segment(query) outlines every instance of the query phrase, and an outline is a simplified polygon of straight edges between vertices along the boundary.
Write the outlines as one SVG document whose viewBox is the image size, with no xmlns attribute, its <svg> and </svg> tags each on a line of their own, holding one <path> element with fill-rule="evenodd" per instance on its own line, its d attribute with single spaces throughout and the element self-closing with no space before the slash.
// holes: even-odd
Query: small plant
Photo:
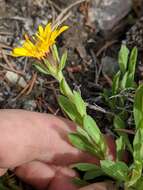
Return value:
<svg viewBox="0 0 143 190">
<path fill-rule="evenodd" d="M 112 91 L 112 95 L 116 95 L 118 93 L 122 90 L 124 90 L 130 88 L 134 88 L 136 85 L 134 79 L 135 75 L 135 71 L 137 60 L 137 56 L 138 52 L 136 47 L 134 47 L 130 54 L 128 47 L 127 49 L 126 45 L 122 45 L 120 50 L 119 53 L 118 61 L 120 70 L 117 73 L 113 79 Z"/>
<path fill-rule="evenodd" d="M 36 58 L 38 61 L 33 63 L 37 70 L 46 75 L 51 75 L 58 81 L 61 94 L 58 98 L 59 104 L 60 106 L 70 119 L 78 125 L 76 132 L 68 135 L 71 143 L 80 150 L 89 152 L 91 154 L 96 156 L 100 161 L 99 165 L 84 163 L 78 163 L 72 166 L 85 173 L 82 180 L 76 178 L 76 182 L 87 184 L 91 179 L 95 179 L 100 176 L 108 176 L 115 180 L 117 187 L 123 186 L 125 190 L 143 190 L 142 185 L 143 149 L 142 141 L 143 143 L 143 85 L 137 86 L 134 81 L 137 58 L 137 48 L 134 48 L 129 55 L 129 49 L 124 45 L 122 45 L 119 55 L 119 67 L 120 69 L 113 79 L 112 91 L 106 90 L 108 94 L 104 92 L 103 96 L 109 104 L 111 109 L 115 111 L 113 118 L 113 124 L 116 129 L 126 129 L 126 116 L 127 118 L 126 110 L 120 111 L 115 108 L 119 105 L 124 107 L 126 103 L 126 98 L 119 96 L 117 100 L 117 95 L 130 88 L 137 92 L 135 92 L 133 108 L 134 127 L 133 129 L 135 134 L 129 139 L 128 134 L 122 130 L 118 130 L 116 141 L 116 156 L 111 152 L 107 142 L 106 136 L 100 130 L 94 118 L 87 114 L 87 103 L 83 100 L 79 91 L 75 91 L 70 88 L 63 74 L 63 70 L 67 60 L 67 51 L 60 57 L 58 49 L 56 45 L 56 38 L 63 32 L 68 29 L 67 25 L 61 28 L 54 28 L 50 23 L 44 28 L 40 25 L 38 31 L 32 38 L 32 40 L 27 36 L 25 37 L 25 41 L 22 47 L 14 48 L 12 55 L 15 56 L 27 56 Z M 123 161 L 124 153 L 128 150 L 131 158 L 127 163 Z"/>
</svg>

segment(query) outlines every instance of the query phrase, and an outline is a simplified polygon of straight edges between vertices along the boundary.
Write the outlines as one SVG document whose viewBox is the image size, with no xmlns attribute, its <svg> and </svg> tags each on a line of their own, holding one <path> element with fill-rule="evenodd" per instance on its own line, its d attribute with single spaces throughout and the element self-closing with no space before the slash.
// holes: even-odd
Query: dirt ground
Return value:
<svg viewBox="0 0 143 190">
<path fill-rule="evenodd" d="M 32 64 L 33 60 L 25 58 L 14 58 L 10 55 L 12 48 L 20 44 L 20 39 L 22 39 L 24 34 L 28 32 L 31 36 L 35 32 L 39 24 L 45 24 L 50 21 L 55 21 L 59 14 L 61 14 L 72 1 L 31 0 L 0 0 L 0 6 L 1 10 L 0 15 L 0 109 L 9 108 L 19 108 L 34 111 L 50 113 L 59 115 L 62 114 L 57 104 L 57 97 L 59 93 L 58 87 L 56 82 L 53 78 L 44 76 L 38 73 L 33 69 Z M 122 40 L 127 40 L 127 44 L 132 48 L 136 44 L 139 48 L 141 58 L 143 45 L 143 28 L 141 15 L 136 14 L 135 10 L 132 11 L 129 16 L 133 18 L 131 23 L 126 17 L 115 29 L 106 35 L 99 30 L 97 24 L 91 24 L 88 18 L 88 9 L 90 5 L 89 3 L 81 3 L 69 8 L 63 16 L 64 24 L 70 25 L 70 29 L 58 39 L 58 43 L 61 53 L 67 48 L 68 50 L 68 62 L 65 71 L 68 81 L 72 88 L 80 89 L 83 97 L 90 105 L 98 104 L 99 109 L 95 110 L 89 108 L 89 112 L 94 116 L 96 113 L 96 118 L 110 123 L 100 108 L 107 108 L 102 103 L 100 95 L 105 86 L 110 88 L 112 76 L 114 75 L 115 70 L 115 65 L 111 62 L 112 72 L 109 65 L 104 65 L 102 58 L 107 56 L 117 60 L 117 54 L 121 44 Z M 143 68 L 141 64 L 143 59 L 139 58 L 139 63 L 137 73 L 137 80 L 142 80 L 142 76 Z M 16 74 L 18 78 L 16 82 L 11 81 L 8 76 L 9 71 Z M 102 123 L 99 125 L 105 130 Z M 58 24 L 62 23 L 62 19 L 60 19 Z M 22 77 L 22 84 L 19 83 Z"/>
<path fill-rule="evenodd" d="M 38 1 L 28 0 L 21 1 L 17 0 L 8 0 L 6 1 L 1 1 L 2 11 L 0 14 L 0 45 L 1 49 L 0 60 L 0 105 L 1 108 L 20 108 L 29 110 L 33 110 L 41 112 L 46 112 L 57 113 L 56 97 L 58 93 L 58 89 L 55 81 L 51 78 L 37 74 L 31 66 L 32 60 L 25 58 L 21 58 L 15 59 L 10 56 L 10 52 L 14 46 L 20 45 L 20 41 L 25 33 L 29 33 L 31 35 L 35 32 L 39 24 L 45 24 L 53 19 L 53 22 L 66 6 L 72 2 L 62 4 L 62 1 L 48 1 L 42 0 Z M 110 56 L 117 59 L 117 53 L 120 47 L 122 40 L 126 38 L 126 33 L 130 46 L 134 45 L 134 35 L 142 29 L 137 28 L 135 34 L 129 30 L 129 24 L 124 20 L 114 32 L 105 35 L 100 32 L 95 24 L 90 25 L 88 18 L 88 3 L 83 3 L 69 9 L 63 17 L 65 21 L 70 27 L 69 31 L 62 35 L 58 40 L 58 44 L 62 53 L 66 47 L 68 50 L 68 63 L 65 72 L 72 87 L 81 89 L 83 96 L 90 101 L 95 98 L 104 85 L 108 85 L 110 87 L 111 83 L 110 79 L 113 73 L 108 73 L 107 68 L 101 66 L 101 57 Z M 16 83 L 9 81 L 7 75 L 7 71 L 12 71 L 24 79 L 24 84 L 19 85 L 18 82 Z M 107 72 L 103 74 L 102 69 Z M 138 39 L 139 42 L 142 39 Z M 51 102 L 54 102 L 53 106 Z M 97 72 L 99 72 L 97 76 Z"/>
</svg>

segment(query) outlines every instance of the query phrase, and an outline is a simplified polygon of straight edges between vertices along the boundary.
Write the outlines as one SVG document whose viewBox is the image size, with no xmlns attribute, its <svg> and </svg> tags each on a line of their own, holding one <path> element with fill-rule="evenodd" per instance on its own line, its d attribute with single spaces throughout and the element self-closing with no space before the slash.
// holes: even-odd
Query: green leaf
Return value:
<svg viewBox="0 0 143 190">
<path fill-rule="evenodd" d="M 44 63 L 48 69 L 51 76 L 52 75 L 54 74 L 52 73 L 56 73 L 55 68 L 53 65 L 52 66 L 48 59 L 46 59 L 45 58 Z"/>
<path fill-rule="evenodd" d="M 117 115 L 114 117 L 114 121 L 113 122 L 116 129 L 125 129 L 126 128 L 125 125 L 124 121 Z"/>
<path fill-rule="evenodd" d="M 138 51 L 136 47 L 134 47 L 131 52 L 131 54 L 129 60 L 129 70 L 128 68 L 129 72 L 130 73 L 134 76 L 136 67 L 138 52 Z"/>
<path fill-rule="evenodd" d="M 67 59 L 67 52 L 66 50 L 62 56 L 60 63 L 59 68 L 60 71 L 64 69 Z"/>
<path fill-rule="evenodd" d="M 73 178 L 72 181 L 74 184 L 80 187 L 81 187 L 89 185 L 89 183 L 84 180 L 81 179 L 77 177 L 75 178 Z"/>
<path fill-rule="evenodd" d="M 82 117 L 85 115 L 86 115 L 86 104 L 83 100 L 79 92 L 75 91 L 73 91 L 73 98 L 74 100 L 73 101 L 78 111 Z"/>
<path fill-rule="evenodd" d="M 33 64 L 38 71 L 44 74 L 49 75 L 50 74 L 48 70 L 48 69 L 41 65 L 34 63 Z"/>
<path fill-rule="evenodd" d="M 77 127 L 77 132 L 78 134 L 84 136 L 92 145 L 93 143 L 93 141 L 92 140 L 88 134 L 83 128 L 79 127 Z"/>
<path fill-rule="evenodd" d="M 113 95 L 117 94 L 120 87 L 120 79 L 121 73 L 122 72 L 118 71 L 115 76 L 113 80 L 112 89 L 112 95 Z"/>
<path fill-rule="evenodd" d="M 60 83 L 60 89 L 61 93 L 71 99 L 71 98 L 73 95 L 73 94 L 69 86 L 64 78 L 63 78 Z"/>
<path fill-rule="evenodd" d="M 80 163 L 72 165 L 72 168 L 76 168 L 81 171 L 86 172 L 84 175 L 83 179 L 86 180 L 88 180 L 95 179 L 95 178 L 100 176 L 104 174 L 99 166 L 95 165 L 96 164 L 83 163 Z"/>
<path fill-rule="evenodd" d="M 60 95 L 58 98 L 59 104 L 64 111 L 69 117 L 71 119 L 79 124 L 83 123 L 82 122 L 82 119 L 79 114 L 75 106 L 69 99 L 64 96 Z"/>
<path fill-rule="evenodd" d="M 83 125 L 85 130 L 92 139 L 96 144 L 100 144 L 99 143 L 101 140 L 101 133 L 96 123 L 92 117 L 88 115 L 85 115 L 83 121 Z"/>
<path fill-rule="evenodd" d="M 91 180 L 101 176 L 105 175 L 101 169 L 100 168 L 96 170 L 91 170 L 86 172 L 84 175 L 83 179 L 86 180 Z"/>
<path fill-rule="evenodd" d="M 135 87 L 134 76 L 134 74 L 132 73 L 128 73 L 128 75 L 126 83 L 126 88 L 128 88 Z"/>
<path fill-rule="evenodd" d="M 119 57 L 118 58 L 120 70 L 123 72 L 121 73 L 125 73 L 127 68 L 128 61 L 129 51 L 127 47 L 125 46 L 127 45 L 122 45 L 120 50 L 119 53 Z"/>
<path fill-rule="evenodd" d="M 60 62 L 60 60 L 58 50 L 56 45 L 54 44 L 52 48 L 52 52 L 54 57 L 56 61 Z"/>
<path fill-rule="evenodd" d="M 67 136 L 69 136 L 69 139 L 72 144 L 77 148 L 83 151 L 86 151 L 94 155 L 98 156 L 97 152 L 87 140 L 87 139 L 80 135 L 75 133 L 71 133 Z"/>
<path fill-rule="evenodd" d="M 121 137 L 117 138 L 116 143 L 116 147 L 117 157 L 117 161 L 118 161 L 122 160 L 124 151 L 125 149 L 125 144 L 123 136 L 119 136 Z"/>
<path fill-rule="evenodd" d="M 85 115 L 83 119 L 83 126 L 85 131 L 86 131 L 93 141 L 94 145 L 93 146 L 97 153 L 98 153 L 98 157 L 101 159 L 104 159 L 107 155 L 107 144 L 104 138 L 104 137 L 100 131 L 101 130 L 97 127 L 96 123 L 93 118 L 88 115 Z"/>
<path fill-rule="evenodd" d="M 143 119 L 142 122 L 141 122 L 139 127 L 136 132 L 133 143 L 134 152 L 133 153 L 134 160 L 141 160 L 143 163 Z"/>
<path fill-rule="evenodd" d="M 82 139 L 81 140 L 81 136 L 77 134 L 73 133 L 72 133 L 68 135 L 71 143 L 77 148 L 83 151 L 86 151 L 87 150 L 87 146 L 86 142 Z"/>
<path fill-rule="evenodd" d="M 129 187 L 130 187 L 134 185 L 135 185 L 142 175 L 142 165 L 141 161 L 136 160 L 133 165 L 132 173 L 131 176 L 130 180 L 125 184 Z"/>
<path fill-rule="evenodd" d="M 121 89 L 123 89 L 123 90 L 128 87 L 127 86 L 128 75 L 129 73 L 127 72 L 129 71 L 125 72 L 125 74 L 124 74 L 122 79 L 121 82 Z"/>
<path fill-rule="evenodd" d="M 142 190 L 143 186 L 143 176 L 141 176 L 137 182 L 133 187 L 133 190 Z"/>
<path fill-rule="evenodd" d="M 134 117 L 136 128 L 138 128 L 140 123 L 143 119 L 143 84 L 141 84 L 138 88 L 135 95 L 134 103 L 134 107 L 133 111 L 134 113 Z"/>
<path fill-rule="evenodd" d="M 124 147 L 125 150 L 125 145 L 126 145 L 128 149 L 132 154 L 133 150 L 132 146 L 130 142 L 127 134 L 123 132 L 119 132 L 118 130 L 117 134 L 120 136 L 123 136 L 121 137 L 123 138 L 116 142 L 120 144 L 118 144 L 118 148 L 121 147 L 119 145 L 121 145 L 122 142 L 122 149 Z M 125 129 L 126 128 L 125 125 L 124 121 L 123 121 L 117 114 L 114 118 L 113 124 L 114 122 L 115 129 Z M 122 151 L 117 152 L 119 153 L 119 156 Z"/>
<path fill-rule="evenodd" d="M 77 163 L 79 164 L 74 164 L 73 163 L 72 168 L 75 168 L 81 171 L 88 171 L 95 170 L 99 170 L 99 166 L 95 165 L 96 164 L 84 163 Z"/>
<path fill-rule="evenodd" d="M 129 170 L 128 166 L 123 162 L 117 161 L 118 162 L 114 162 L 110 160 L 102 160 L 101 162 L 100 160 L 101 166 L 101 167 L 104 173 L 105 173 L 109 176 L 116 179 L 116 180 L 120 181 L 124 181 L 128 180 L 128 176 Z"/>
</svg>

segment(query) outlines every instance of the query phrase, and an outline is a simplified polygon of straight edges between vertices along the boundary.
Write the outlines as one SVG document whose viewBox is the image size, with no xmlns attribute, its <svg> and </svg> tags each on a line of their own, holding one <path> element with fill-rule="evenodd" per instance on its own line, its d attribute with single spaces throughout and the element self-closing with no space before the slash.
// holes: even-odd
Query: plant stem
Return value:
<svg viewBox="0 0 143 190">
<path fill-rule="evenodd" d="M 58 81 L 60 85 L 60 89 L 61 93 L 67 97 L 71 100 L 73 99 L 73 93 L 66 80 L 65 77 L 64 77 L 62 72 L 59 72 L 56 78 Z"/>
</svg>

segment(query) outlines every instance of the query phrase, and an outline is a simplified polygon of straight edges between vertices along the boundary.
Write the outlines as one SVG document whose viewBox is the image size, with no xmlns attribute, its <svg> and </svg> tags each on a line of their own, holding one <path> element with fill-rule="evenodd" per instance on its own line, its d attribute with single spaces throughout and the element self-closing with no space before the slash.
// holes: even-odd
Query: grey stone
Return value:
<svg viewBox="0 0 143 190">
<path fill-rule="evenodd" d="M 23 107 L 25 109 L 30 111 L 34 111 L 37 106 L 35 100 L 27 100 L 29 101 L 25 101 Z"/>
<path fill-rule="evenodd" d="M 6 79 L 12 84 L 14 84 L 12 85 L 19 84 L 17 85 L 23 88 L 25 87 L 27 83 L 26 82 L 22 76 L 21 78 L 18 74 L 11 71 L 7 71 L 5 75 Z"/>
<path fill-rule="evenodd" d="M 126 43 L 129 48 L 134 48 L 132 47 L 137 46 L 138 49 L 141 50 L 143 49 L 143 17 L 142 17 L 135 23 L 136 24 L 132 26 L 126 34 Z"/>
<path fill-rule="evenodd" d="M 5 0 L 0 0 L 0 11 L 1 9 L 0 13 L 0 17 L 6 16 L 6 4 Z"/>
<path fill-rule="evenodd" d="M 3 93 L 0 92 L 0 102 L 4 101 Z"/>
<path fill-rule="evenodd" d="M 15 84 L 17 83 L 18 79 L 18 75 L 16 73 L 9 71 L 8 70 L 5 76 L 10 83 Z"/>
<path fill-rule="evenodd" d="M 101 59 L 102 68 L 102 72 L 107 75 L 112 77 L 113 75 L 117 73 L 118 69 L 118 63 L 116 59 L 108 56 L 106 56 Z"/>
<path fill-rule="evenodd" d="M 96 22 L 99 24 L 100 29 L 104 31 L 108 31 L 112 29 L 118 22 L 128 14 L 132 7 L 132 0 L 93 0 L 92 6 L 91 7 L 89 11 L 89 20 L 91 23 Z"/>
<path fill-rule="evenodd" d="M 18 80 L 18 85 L 23 88 L 25 87 L 27 83 L 26 82 L 23 77 L 20 77 L 19 82 Z"/>
</svg>

